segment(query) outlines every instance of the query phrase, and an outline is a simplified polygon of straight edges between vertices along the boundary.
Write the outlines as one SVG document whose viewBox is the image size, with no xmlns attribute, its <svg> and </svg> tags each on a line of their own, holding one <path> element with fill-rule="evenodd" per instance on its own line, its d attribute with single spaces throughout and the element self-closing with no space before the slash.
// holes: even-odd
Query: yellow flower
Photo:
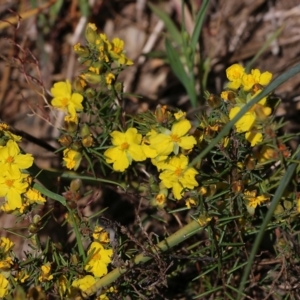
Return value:
<svg viewBox="0 0 300 300">
<path fill-rule="evenodd" d="M 100 73 L 100 69 L 97 67 L 95 67 L 91 66 L 91 68 L 90 66 L 88 70 L 92 72 L 93 73 L 97 74 L 98 76 Z"/>
<path fill-rule="evenodd" d="M 121 64 L 131 65 L 134 63 L 124 55 L 124 41 L 118 38 L 114 38 L 109 45 L 108 49 L 109 53 L 109 54 L 112 58 L 113 59 L 117 61 Z"/>
<path fill-rule="evenodd" d="M 33 203 L 41 204 L 46 202 L 46 200 L 41 194 L 39 191 L 33 188 L 29 188 L 24 194 L 24 198 L 26 199 L 26 202 Z"/>
<path fill-rule="evenodd" d="M 263 146 L 263 147 L 260 152 L 258 156 L 258 162 L 261 163 L 271 160 L 277 159 L 278 157 L 278 153 L 272 148 L 267 146 Z"/>
<path fill-rule="evenodd" d="M 228 101 L 229 97 L 229 91 L 223 91 L 220 96 L 223 100 Z"/>
<path fill-rule="evenodd" d="M 99 60 L 108 63 L 110 60 L 108 56 L 108 49 L 110 49 L 112 47 L 111 44 L 108 40 L 105 34 L 99 34 L 100 39 L 97 39 L 96 44 L 97 45 L 98 45 L 99 54 L 98 57 Z"/>
<path fill-rule="evenodd" d="M 237 64 L 233 64 L 233 65 L 226 69 L 226 73 L 227 77 L 230 82 L 228 83 L 227 87 L 231 89 L 237 89 L 241 86 L 242 82 L 242 80 L 241 79 L 244 74 L 244 69 L 241 65 Z"/>
<path fill-rule="evenodd" d="M 107 266 L 111 261 L 112 256 L 113 254 L 113 250 L 111 249 L 105 249 L 101 244 L 97 242 L 93 242 L 90 246 L 90 247 L 87 254 L 88 254 L 88 260 L 84 269 L 89 272 L 94 273 L 92 274 L 96 277 L 100 277 L 106 274 L 107 274 L 108 270 L 107 271 Z"/>
<path fill-rule="evenodd" d="M 74 115 L 67 115 L 64 117 L 64 121 L 67 122 L 71 123 L 78 124 L 78 118 L 76 114 Z"/>
<path fill-rule="evenodd" d="M 259 143 L 263 140 L 263 136 L 262 133 L 254 129 L 245 133 L 245 137 L 248 142 L 250 142 L 251 146 L 253 147 Z"/>
<path fill-rule="evenodd" d="M 257 196 L 256 197 L 257 191 L 255 190 L 251 191 L 245 191 L 244 194 L 244 198 L 246 202 L 246 206 L 250 207 L 251 208 L 255 208 L 263 202 L 265 201 L 269 201 L 270 198 L 266 196 L 263 195 Z"/>
<path fill-rule="evenodd" d="M 164 188 L 160 190 L 151 201 L 151 203 L 152 205 L 161 209 L 166 205 L 166 202 L 168 193 L 167 189 Z"/>
<path fill-rule="evenodd" d="M 0 208 L 1 210 L 2 211 L 8 214 L 12 213 L 14 210 L 9 206 L 10 205 L 6 202 L 2 204 Z"/>
<path fill-rule="evenodd" d="M 96 280 L 93 276 L 89 275 L 86 275 L 86 276 L 80 279 L 77 279 L 72 282 L 72 287 L 79 289 L 84 292 L 85 291 L 91 287 L 95 284 Z"/>
<path fill-rule="evenodd" d="M 211 221 L 212 218 L 205 215 L 200 215 L 198 219 L 197 220 L 201 227 L 202 225 L 203 227 L 207 225 L 207 223 Z"/>
<path fill-rule="evenodd" d="M 180 110 L 178 112 L 174 113 L 174 116 L 176 120 L 184 119 L 186 116 L 186 112 L 184 112 Z"/>
<path fill-rule="evenodd" d="M 47 263 L 41 266 L 41 275 L 39 276 L 39 280 L 40 282 L 51 281 L 53 279 L 53 275 L 51 273 L 51 267 L 50 263 Z"/>
<path fill-rule="evenodd" d="M 6 257 L 1 260 L 0 261 L 0 271 L 8 271 L 11 267 L 13 265 L 13 261 L 11 257 L 9 256 Z"/>
<path fill-rule="evenodd" d="M 98 300 L 108 300 L 112 299 L 107 295 L 107 293 L 111 294 L 113 293 L 117 293 L 117 291 L 114 287 L 110 287 L 110 288 L 103 290 L 102 291 L 100 295 L 95 299 Z"/>
<path fill-rule="evenodd" d="M 111 134 L 113 147 L 109 148 L 103 153 L 106 158 L 106 162 L 113 165 L 113 170 L 123 172 L 132 162 L 132 160 L 137 161 L 142 161 L 146 159 L 146 155 L 144 154 L 143 149 L 141 145 L 142 138 L 141 134 L 138 133 L 136 128 L 129 128 L 125 133 L 117 131 L 113 131 Z"/>
<path fill-rule="evenodd" d="M 108 85 L 112 85 L 112 84 L 115 79 L 115 75 L 112 73 L 108 73 L 105 77 L 106 84 Z"/>
<path fill-rule="evenodd" d="M 182 197 L 184 188 L 192 189 L 198 185 L 198 183 L 195 179 L 196 174 L 198 173 L 194 168 L 188 167 L 188 158 L 181 154 L 179 156 L 175 156 L 170 159 L 164 166 L 165 170 L 159 175 L 159 177 L 166 188 L 171 188 L 175 199 L 179 200 Z"/>
<path fill-rule="evenodd" d="M 106 244 L 110 242 L 109 232 L 105 231 L 103 227 L 96 225 L 95 227 L 92 235 L 95 241 L 97 241 L 101 243 L 105 243 Z"/>
<path fill-rule="evenodd" d="M 82 157 L 81 153 L 77 151 L 73 150 L 69 148 L 66 148 L 63 152 L 64 157 L 63 158 L 63 165 L 67 167 L 67 168 L 71 170 L 72 169 L 77 170 L 80 164 Z"/>
<path fill-rule="evenodd" d="M 27 183 L 24 179 L 28 177 L 28 175 L 26 174 L 20 174 L 19 177 L 14 178 L 6 177 L 0 177 L 0 197 L 6 197 L 6 199 L 8 203 L 11 210 L 14 210 L 22 207 L 22 201 L 21 194 L 25 192 L 28 186 L 28 181 Z"/>
<path fill-rule="evenodd" d="M 189 198 L 185 200 L 185 204 L 189 210 L 192 206 L 196 206 L 197 204 L 195 200 L 196 199 L 190 198 Z"/>
<path fill-rule="evenodd" d="M 186 136 L 191 127 L 191 123 L 186 119 L 182 119 L 174 124 L 173 125 L 171 131 L 167 129 L 163 129 L 162 133 L 155 134 L 151 134 L 149 138 L 150 147 L 156 150 L 158 156 L 168 156 L 172 151 L 176 156 L 179 152 L 179 147 L 185 150 L 191 150 L 196 143 L 196 139 L 192 136 Z"/>
<path fill-rule="evenodd" d="M 1 237 L 0 244 L 0 253 L 2 254 L 6 254 L 14 247 L 14 243 L 8 238 L 4 237 Z"/>
<path fill-rule="evenodd" d="M 244 74 L 242 77 L 242 84 L 244 88 L 245 91 L 249 91 L 255 84 L 258 84 L 262 86 L 269 84 L 272 78 L 272 74 L 269 72 L 267 72 L 261 73 L 260 70 L 256 69 L 252 69 L 250 74 Z"/>
<path fill-rule="evenodd" d="M 15 135 L 9 131 L 10 127 L 5 123 L 1 123 L 0 121 L 0 132 L 2 137 L 2 134 L 7 138 L 12 140 L 16 142 L 17 142 L 21 141 L 22 137 L 20 136 Z"/>
<path fill-rule="evenodd" d="M 20 283 L 24 283 L 29 277 L 29 276 L 26 271 L 27 270 L 22 270 L 18 272 L 15 277 L 15 281 L 19 281 Z"/>
<path fill-rule="evenodd" d="M 52 106 L 53 106 L 66 112 L 73 116 L 76 114 L 76 111 L 79 112 L 83 110 L 82 101 L 83 101 L 83 97 L 81 94 L 77 93 L 72 93 L 71 85 L 69 81 L 67 79 L 66 82 L 61 81 L 54 84 L 53 88 L 51 88 L 51 92 L 54 97 L 51 102 Z"/>
<path fill-rule="evenodd" d="M 168 158 L 169 157 L 165 155 L 163 156 L 156 156 L 156 157 L 151 159 L 152 164 L 157 167 L 157 169 L 158 171 L 163 170 L 166 162 L 167 162 Z"/>
<path fill-rule="evenodd" d="M 9 283 L 7 279 L 6 279 L 2 273 L 0 273 L 0 298 L 4 298 L 8 293 L 9 289 Z"/>
<path fill-rule="evenodd" d="M 33 165 L 33 158 L 31 154 L 20 154 L 20 150 L 17 144 L 17 143 L 12 140 L 9 140 L 5 146 L 1 148 L 0 149 L 0 168 L 3 175 L 7 171 L 12 177 L 16 177 L 20 176 L 20 169 L 26 169 Z"/>
<path fill-rule="evenodd" d="M 256 120 L 256 117 L 255 112 L 251 111 L 247 111 L 235 124 L 235 125 L 237 132 L 245 132 L 251 130 Z M 239 113 L 240 109 L 241 108 L 236 106 L 231 109 L 229 115 L 230 120 L 231 120 Z"/>
</svg>

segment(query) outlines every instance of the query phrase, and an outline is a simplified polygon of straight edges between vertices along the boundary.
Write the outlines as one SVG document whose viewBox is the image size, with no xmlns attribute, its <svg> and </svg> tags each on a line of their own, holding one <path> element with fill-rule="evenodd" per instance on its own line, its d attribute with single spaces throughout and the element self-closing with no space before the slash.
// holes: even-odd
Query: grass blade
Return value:
<svg viewBox="0 0 300 300">
<path fill-rule="evenodd" d="M 176 27 L 174 23 L 171 19 L 166 13 L 156 6 L 150 3 L 148 3 L 148 5 L 155 15 L 156 15 L 163 21 L 168 32 L 172 41 L 174 41 L 177 45 L 181 45 L 182 43 L 182 38 L 180 32 Z"/>
</svg>

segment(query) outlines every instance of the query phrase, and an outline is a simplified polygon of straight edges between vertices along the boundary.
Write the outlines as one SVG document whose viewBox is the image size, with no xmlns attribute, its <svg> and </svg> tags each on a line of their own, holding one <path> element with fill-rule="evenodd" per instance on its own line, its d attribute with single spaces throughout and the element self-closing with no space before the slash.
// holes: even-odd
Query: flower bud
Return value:
<svg viewBox="0 0 300 300">
<path fill-rule="evenodd" d="M 94 100 L 96 96 L 96 91 L 94 89 L 90 88 L 88 88 L 85 93 L 86 96 L 88 100 Z"/>
<path fill-rule="evenodd" d="M 89 49 L 83 46 L 79 43 L 78 43 L 73 46 L 73 48 L 75 53 L 79 56 L 83 58 L 86 58 L 90 56 L 90 52 Z"/>
<path fill-rule="evenodd" d="M 0 138 L 0 146 L 5 146 L 7 142 L 7 139 L 5 137 L 1 137 L 3 138 Z"/>
<path fill-rule="evenodd" d="M 77 132 L 78 122 L 77 116 L 71 117 L 73 116 L 66 116 L 64 120 L 65 122 L 65 128 L 67 132 L 71 134 L 75 132 L 76 130 Z"/>
<path fill-rule="evenodd" d="M 220 122 L 224 124 L 226 124 L 230 121 L 227 115 L 221 112 L 220 113 Z"/>
<path fill-rule="evenodd" d="M 82 57 L 78 57 L 78 62 L 82 65 L 86 66 L 87 67 L 91 66 L 93 62 L 91 61 L 93 60 Z"/>
<path fill-rule="evenodd" d="M 76 192 L 79 191 L 82 185 L 82 180 L 80 179 L 75 179 L 71 181 L 70 185 L 70 189 L 72 192 Z"/>
<path fill-rule="evenodd" d="M 221 98 L 225 101 L 227 101 L 231 103 L 231 104 L 235 104 L 236 102 L 235 100 L 236 96 L 237 96 L 235 92 L 231 91 L 223 91 L 221 94 Z"/>
<path fill-rule="evenodd" d="M 237 180 L 238 181 L 234 181 L 232 184 L 231 188 L 234 193 L 237 194 L 243 191 L 244 187 L 244 185 L 242 181 L 241 180 Z"/>
<path fill-rule="evenodd" d="M 247 155 L 245 158 L 245 160 L 244 165 L 245 165 L 247 170 L 252 171 L 254 168 L 255 170 L 255 160 L 253 156 L 251 155 Z"/>
<path fill-rule="evenodd" d="M 92 146 L 94 141 L 89 127 L 87 124 L 83 124 L 80 131 L 80 136 L 82 137 L 82 141 L 81 141 L 83 146 L 87 148 Z"/>
<path fill-rule="evenodd" d="M 40 224 L 41 218 L 41 216 L 36 214 L 37 215 L 34 215 L 33 219 L 33 223 L 36 224 Z"/>
<path fill-rule="evenodd" d="M 156 109 L 155 110 L 155 114 L 154 112 L 157 122 L 162 123 L 163 123 L 167 122 L 168 118 L 168 115 L 167 106 L 163 105 L 165 106 L 157 105 Z"/>
<path fill-rule="evenodd" d="M 213 94 L 210 94 L 207 100 L 208 105 L 212 108 L 215 109 L 213 108 L 218 108 L 220 106 L 222 101 L 221 101 L 220 97 L 217 96 Z"/>
<path fill-rule="evenodd" d="M 78 256 L 79 255 L 73 254 L 71 256 L 71 263 L 76 266 L 78 265 L 80 260 Z"/>
<path fill-rule="evenodd" d="M 95 43 L 98 37 L 97 30 L 97 29 L 96 25 L 92 23 L 88 23 L 86 27 L 85 33 L 85 37 L 88 43 L 93 44 Z"/>
<path fill-rule="evenodd" d="M 68 147 L 72 144 L 73 140 L 71 136 L 66 134 L 67 135 L 62 135 L 58 140 L 59 143 L 63 146 Z"/>
<path fill-rule="evenodd" d="M 30 224 L 28 227 L 29 234 L 30 233 L 35 234 L 36 233 L 40 230 L 39 226 L 38 226 L 35 224 Z"/>
<path fill-rule="evenodd" d="M 123 91 L 123 83 L 121 82 L 116 82 L 114 86 L 116 92 L 118 93 L 122 93 Z"/>
<path fill-rule="evenodd" d="M 80 136 L 83 138 L 89 136 L 91 133 L 89 126 L 85 123 L 81 126 L 80 132 Z"/>
<path fill-rule="evenodd" d="M 84 92 L 84 88 L 87 86 L 87 82 L 82 78 L 78 76 L 78 77 L 75 78 L 73 85 L 74 86 L 74 90 L 79 93 L 83 93 Z"/>
<path fill-rule="evenodd" d="M 82 149 L 82 144 L 78 141 L 77 141 L 73 143 L 70 148 L 73 150 L 78 152 L 79 151 Z"/>
<path fill-rule="evenodd" d="M 87 72 L 79 76 L 89 83 L 93 84 L 97 84 L 100 83 L 103 79 L 101 75 L 91 72 Z"/>
<path fill-rule="evenodd" d="M 87 148 L 91 147 L 93 145 L 94 141 L 93 137 L 92 136 L 91 134 L 90 136 L 88 136 L 82 139 L 82 141 L 81 141 L 83 146 Z"/>
</svg>

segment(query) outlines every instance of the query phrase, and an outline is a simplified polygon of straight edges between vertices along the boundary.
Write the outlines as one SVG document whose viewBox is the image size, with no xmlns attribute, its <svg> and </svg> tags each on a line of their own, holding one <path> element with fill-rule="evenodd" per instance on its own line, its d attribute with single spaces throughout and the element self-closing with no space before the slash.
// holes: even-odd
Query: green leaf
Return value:
<svg viewBox="0 0 300 300">
<path fill-rule="evenodd" d="M 153 12 L 155 14 L 163 21 L 168 32 L 173 42 L 174 41 L 177 45 L 181 45 L 182 43 L 182 38 L 180 32 L 176 27 L 174 23 L 171 19 L 166 13 L 156 6 L 150 3 L 147 3 L 150 8 Z"/>
<path fill-rule="evenodd" d="M 78 2 L 80 10 L 82 16 L 87 17 L 90 15 L 90 10 L 89 1 L 83 0 L 79 0 Z"/>
<path fill-rule="evenodd" d="M 66 207 L 66 199 L 64 197 L 49 190 L 38 183 L 35 182 L 33 185 L 33 188 L 37 190 L 41 193 L 47 197 L 48 197 L 54 200 L 59 202 L 64 206 Z"/>
<path fill-rule="evenodd" d="M 202 4 L 201 8 L 199 11 L 196 18 L 195 27 L 192 34 L 191 43 L 190 45 L 194 53 L 198 42 L 201 31 L 204 21 L 205 15 L 206 17 L 206 13 L 208 6 L 209 0 L 206 0 L 202 2 Z"/>
<path fill-rule="evenodd" d="M 169 60 L 170 65 L 173 71 L 177 77 L 184 86 L 190 99 L 191 103 L 195 108 L 197 103 L 197 98 L 195 88 L 194 79 L 189 77 L 186 72 L 178 54 L 168 39 L 166 39 L 165 44 L 167 56 Z"/>
</svg>

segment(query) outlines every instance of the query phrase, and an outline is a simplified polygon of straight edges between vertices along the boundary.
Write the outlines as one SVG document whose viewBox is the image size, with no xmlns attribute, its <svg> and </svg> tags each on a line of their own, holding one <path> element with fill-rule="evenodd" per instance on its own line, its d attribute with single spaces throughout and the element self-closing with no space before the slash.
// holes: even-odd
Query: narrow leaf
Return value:
<svg viewBox="0 0 300 300">
<path fill-rule="evenodd" d="M 209 0 L 204 0 L 202 3 L 201 8 L 198 13 L 196 18 L 194 31 L 193 32 L 191 40 L 191 47 L 193 51 L 194 54 L 196 47 L 199 38 L 206 14 L 206 13 L 208 6 Z"/>
<path fill-rule="evenodd" d="M 147 3 L 150 8 L 153 12 L 155 14 L 163 21 L 168 32 L 173 42 L 174 41 L 177 45 L 181 45 L 182 43 L 182 38 L 180 32 L 176 27 L 176 26 L 172 20 L 166 13 L 156 6 L 150 3 Z"/>
</svg>

